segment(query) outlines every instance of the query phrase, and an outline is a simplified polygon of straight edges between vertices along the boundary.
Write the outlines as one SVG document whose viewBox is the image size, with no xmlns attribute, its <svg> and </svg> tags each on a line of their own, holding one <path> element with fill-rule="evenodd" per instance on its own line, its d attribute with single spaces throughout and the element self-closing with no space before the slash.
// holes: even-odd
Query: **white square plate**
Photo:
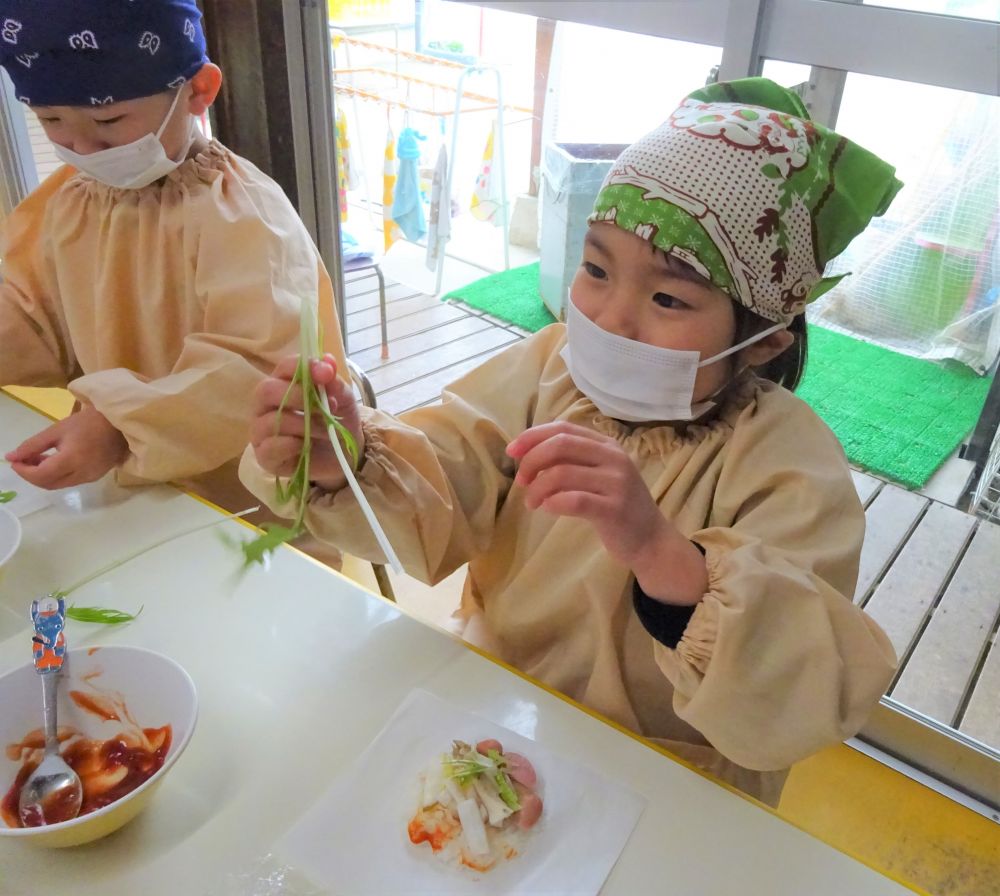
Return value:
<svg viewBox="0 0 1000 896">
<path fill-rule="evenodd" d="M 560 894 L 586 896 L 597 894 L 617 860 L 643 810 L 644 799 L 586 768 L 486 719 L 464 711 L 424 691 L 414 689 L 352 767 L 341 775 L 308 813 L 298 821 L 277 847 L 282 859 L 320 886 L 355 896 L 393 893 Z M 418 807 L 419 774 L 458 739 L 473 743 L 486 738 L 498 738 L 505 749 L 523 754 L 536 768 L 544 804 L 542 817 L 519 855 L 483 873 L 448 865 L 433 855 L 427 843 L 416 846 L 408 840 L 407 825 Z"/>
</svg>

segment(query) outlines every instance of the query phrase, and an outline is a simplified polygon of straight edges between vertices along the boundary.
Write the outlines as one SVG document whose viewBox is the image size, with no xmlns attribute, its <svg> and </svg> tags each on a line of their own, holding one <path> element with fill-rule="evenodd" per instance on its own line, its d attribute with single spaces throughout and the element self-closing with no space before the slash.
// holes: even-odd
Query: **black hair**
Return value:
<svg viewBox="0 0 1000 896">
<path fill-rule="evenodd" d="M 783 352 L 768 362 L 754 369 L 757 375 L 793 391 L 797 388 L 804 373 L 808 352 L 807 327 L 804 313 L 795 316 L 787 327 L 794 338 L 793 343 Z M 741 343 L 776 323 L 762 317 L 728 295 L 733 304 L 735 320 L 734 345 Z M 704 276 L 683 260 L 650 244 L 653 251 L 663 256 L 672 275 L 683 278 L 721 292 Z"/>
<path fill-rule="evenodd" d="M 800 382 L 806 366 L 808 351 L 807 326 L 804 312 L 793 317 L 787 329 L 795 339 L 789 347 L 776 357 L 754 369 L 758 376 L 776 383 L 791 391 L 795 390 Z M 733 303 L 736 325 L 733 345 L 738 344 L 771 326 L 775 323 L 760 316 L 735 300 Z"/>
</svg>

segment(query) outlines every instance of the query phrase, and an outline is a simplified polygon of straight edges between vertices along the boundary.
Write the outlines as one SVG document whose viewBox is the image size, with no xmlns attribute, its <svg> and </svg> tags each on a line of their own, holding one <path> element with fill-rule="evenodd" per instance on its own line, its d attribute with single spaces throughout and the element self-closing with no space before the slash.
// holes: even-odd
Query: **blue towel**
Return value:
<svg viewBox="0 0 1000 896">
<path fill-rule="evenodd" d="M 420 194 L 418 164 L 421 152 L 417 141 L 427 139 L 412 128 L 404 128 L 399 135 L 397 146 L 397 153 L 399 164 L 391 212 L 391 217 L 400 226 L 407 240 L 414 241 L 420 239 L 426 232 L 425 216 Z"/>
<path fill-rule="evenodd" d="M 356 239 L 347 231 L 341 228 L 342 261 L 345 263 L 358 260 L 372 261 L 375 255 L 371 249 L 361 246 Z"/>
</svg>

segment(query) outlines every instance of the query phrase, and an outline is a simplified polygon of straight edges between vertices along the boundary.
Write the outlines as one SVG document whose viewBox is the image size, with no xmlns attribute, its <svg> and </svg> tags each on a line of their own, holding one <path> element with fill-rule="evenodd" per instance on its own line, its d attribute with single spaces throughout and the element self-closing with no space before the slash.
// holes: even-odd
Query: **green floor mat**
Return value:
<svg viewBox="0 0 1000 896">
<path fill-rule="evenodd" d="M 533 333 L 554 322 L 554 318 L 543 302 L 538 292 L 539 276 L 539 263 L 530 264 L 487 276 L 446 294 L 442 299 L 459 301 Z"/>
<path fill-rule="evenodd" d="M 913 358 L 813 325 L 809 330 L 809 360 L 805 376 L 797 392 L 829 425 L 844 446 L 848 458 L 855 465 L 896 481 L 909 488 L 921 488 L 975 425 L 989 387 L 989 381 L 956 362 L 937 363 Z M 538 263 L 488 276 L 448 294 L 443 298 L 457 300 L 534 333 L 554 320 L 538 294 Z"/>
<path fill-rule="evenodd" d="M 912 488 L 921 488 L 975 425 L 991 381 L 956 362 L 937 363 L 913 358 L 812 325 L 809 330 L 809 358 L 806 374 L 796 393 L 809 403 L 839 437 L 851 462 Z"/>
</svg>

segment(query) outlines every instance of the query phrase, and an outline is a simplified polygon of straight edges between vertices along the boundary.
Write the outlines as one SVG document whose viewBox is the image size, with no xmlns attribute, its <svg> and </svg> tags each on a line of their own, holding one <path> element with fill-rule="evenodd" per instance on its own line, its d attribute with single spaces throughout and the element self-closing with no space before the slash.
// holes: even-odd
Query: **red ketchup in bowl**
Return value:
<svg viewBox="0 0 1000 896">
<path fill-rule="evenodd" d="M 140 728 L 133 723 L 125 706 L 102 696 L 72 690 L 69 695 L 77 706 L 105 720 L 126 722 L 126 729 L 105 741 L 87 738 L 74 728 L 60 726 L 58 737 L 63 747 L 61 755 L 80 777 L 83 788 L 83 802 L 79 812 L 81 816 L 102 808 L 126 796 L 154 775 L 163 765 L 171 744 L 172 730 L 170 724 L 157 728 Z M 31 773 L 41 761 L 45 737 L 39 728 L 28 733 L 20 742 L 8 745 L 6 751 L 8 758 L 22 763 L 13 783 L 0 802 L 0 815 L 9 827 L 33 827 L 43 823 L 40 817 L 35 824 L 30 817 L 25 824 L 17 813 L 21 790 Z M 69 820 L 58 815 L 58 807 L 46 807 L 46 817 L 55 820 Z"/>
</svg>

